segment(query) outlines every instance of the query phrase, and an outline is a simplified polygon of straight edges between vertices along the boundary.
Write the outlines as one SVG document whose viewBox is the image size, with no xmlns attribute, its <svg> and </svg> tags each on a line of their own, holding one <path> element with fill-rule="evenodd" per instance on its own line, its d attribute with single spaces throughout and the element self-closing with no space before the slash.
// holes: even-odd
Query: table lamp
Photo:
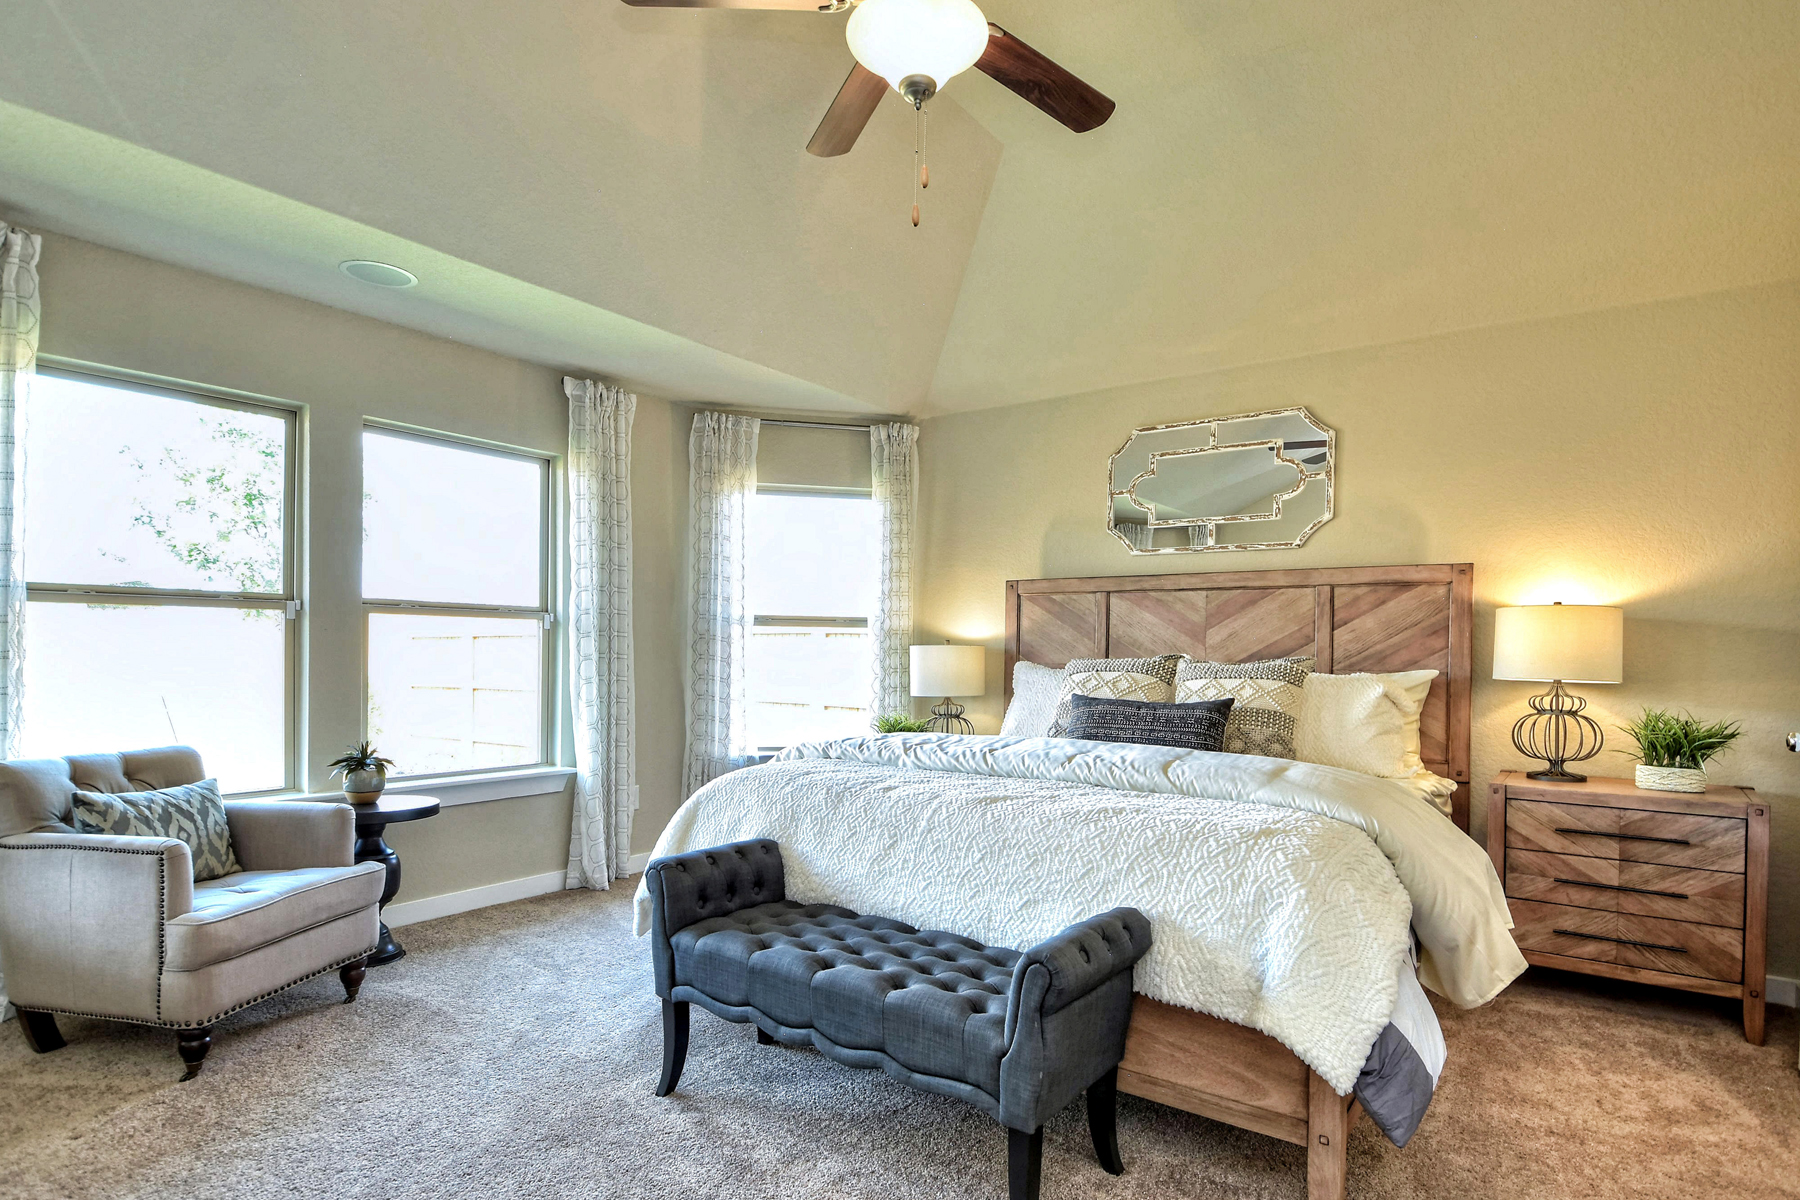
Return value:
<svg viewBox="0 0 1800 1200">
<path fill-rule="evenodd" d="M 1587 702 L 1565 690 L 1564 683 L 1622 683 L 1623 611 L 1617 607 L 1554 604 L 1501 608 L 1496 611 L 1493 677 L 1498 680 L 1549 681 L 1552 689 L 1529 700 L 1531 711 L 1513 727 L 1513 742 L 1521 754 L 1547 762 L 1546 769 L 1528 773 L 1530 779 L 1584 783 L 1587 776 L 1569 772 L 1565 765 L 1593 758 L 1605 744 L 1600 725 L 1582 712 Z"/>
<path fill-rule="evenodd" d="M 980 646 L 946 645 L 915 645 L 911 647 L 911 696 L 916 697 L 941 697 L 941 703 L 933 707 L 929 726 L 933 731 L 951 733 L 973 733 L 973 726 L 964 716 L 964 707 L 950 698 L 980 696 L 985 693 L 985 648 Z"/>
</svg>

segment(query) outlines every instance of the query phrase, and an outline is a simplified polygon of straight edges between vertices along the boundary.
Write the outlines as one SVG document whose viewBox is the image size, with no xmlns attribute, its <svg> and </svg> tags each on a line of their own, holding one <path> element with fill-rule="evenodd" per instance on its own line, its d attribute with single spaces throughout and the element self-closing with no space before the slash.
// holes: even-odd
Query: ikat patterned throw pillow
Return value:
<svg viewBox="0 0 1800 1200">
<path fill-rule="evenodd" d="M 1232 697 L 1235 701 L 1227 724 L 1223 748 L 1225 752 L 1291 759 L 1295 758 L 1295 732 L 1306 684 L 1314 659 L 1310 656 L 1232 664 L 1187 659 L 1178 670 L 1174 699 L 1180 703 Z"/>
<path fill-rule="evenodd" d="M 1162 703 L 1098 697 L 1078 694 L 1071 697 L 1071 714 L 1067 737 L 1077 739 L 1175 747 L 1183 749 L 1216 752 L 1221 751 L 1233 698 L 1187 703 Z"/>
<path fill-rule="evenodd" d="M 77 829 L 82 833 L 179 839 L 190 847 L 195 883 L 217 878 L 241 871 L 232 847 L 226 813 L 216 780 L 208 779 L 200 782 L 156 791 L 113 794 L 75 791 L 71 802 Z"/>
<path fill-rule="evenodd" d="M 1061 696 L 1052 725 L 1045 736 L 1064 738 L 1071 714 L 1071 697 L 1077 694 L 1109 698 L 1156 702 L 1172 701 L 1176 671 L 1183 656 L 1172 654 L 1153 658 L 1133 659 L 1075 659 L 1064 666 Z"/>
</svg>

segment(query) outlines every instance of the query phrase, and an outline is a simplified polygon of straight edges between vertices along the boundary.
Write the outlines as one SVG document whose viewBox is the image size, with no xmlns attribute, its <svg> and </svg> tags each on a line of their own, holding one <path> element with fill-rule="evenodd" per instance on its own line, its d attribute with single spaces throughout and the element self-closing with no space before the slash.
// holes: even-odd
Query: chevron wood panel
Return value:
<svg viewBox="0 0 1800 1200">
<path fill-rule="evenodd" d="M 1311 653 L 1315 637 L 1315 608 L 1318 602 L 1317 590 L 1311 587 L 1222 590 L 1207 592 L 1206 621 L 1207 657 L 1213 661 L 1233 663 Z"/>
<path fill-rule="evenodd" d="M 1334 590 L 1334 671 L 1338 673 L 1387 672 L 1427 669 L 1439 670 L 1420 717 L 1421 757 L 1428 763 L 1449 760 L 1450 631 L 1452 606 L 1451 587 L 1437 584 L 1369 584 L 1337 586 Z"/>
<path fill-rule="evenodd" d="M 1745 920 L 1746 876 L 1720 871 L 1697 870 L 1587 856 L 1512 850 L 1506 855 L 1506 895 L 1517 898 L 1675 920 L 1742 928 Z"/>
<path fill-rule="evenodd" d="M 1513 935 L 1520 949 L 1728 982 L 1743 980 L 1744 936 L 1742 930 L 1515 899 L 1508 903 L 1515 923 Z"/>
<path fill-rule="evenodd" d="M 1017 657 L 1040 665 L 1062 667 L 1071 659 L 1098 656 L 1104 653 L 1100 622 L 1100 598 L 1092 593 L 1020 595 Z"/>
<path fill-rule="evenodd" d="M 1110 602 L 1108 656 L 1121 658 L 1148 657 L 1168 653 L 1181 653 L 1198 658 L 1209 658 L 1206 636 L 1206 615 L 1211 592 L 1196 591 L 1114 592 Z"/>
</svg>

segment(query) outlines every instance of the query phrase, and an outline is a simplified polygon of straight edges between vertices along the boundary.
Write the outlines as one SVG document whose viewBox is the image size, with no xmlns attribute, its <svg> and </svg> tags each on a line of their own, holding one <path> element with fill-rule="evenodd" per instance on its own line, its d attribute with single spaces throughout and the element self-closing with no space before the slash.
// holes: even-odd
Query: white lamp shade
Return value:
<svg viewBox="0 0 1800 1200">
<path fill-rule="evenodd" d="M 1622 675 L 1623 611 L 1616 607 L 1553 604 L 1512 607 L 1497 609 L 1493 678 L 1507 680 L 1621 683 Z"/>
<path fill-rule="evenodd" d="M 846 28 L 846 39 L 855 58 L 861 65 L 898 89 L 903 79 L 913 75 L 927 75 L 940 90 L 950 78 L 972 66 L 983 55 L 990 37 L 986 18 L 971 0 L 863 0 L 853 11 Z"/>
<path fill-rule="evenodd" d="M 911 695 L 915 697 L 966 697 L 979 696 L 985 694 L 985 649 L 980 646 L 956 645 L 916 645 L 911 647 Z"/>
</svg>

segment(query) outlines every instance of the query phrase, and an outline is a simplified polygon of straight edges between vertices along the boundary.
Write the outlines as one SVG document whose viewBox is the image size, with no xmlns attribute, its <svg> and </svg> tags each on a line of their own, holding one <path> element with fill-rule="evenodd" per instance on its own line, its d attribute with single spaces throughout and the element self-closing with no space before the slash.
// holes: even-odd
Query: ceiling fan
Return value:
<svg viewBox="0 0 1800 1200">
<path fill-rule="evenodd" d="M 852 9 L 845 35 L 856 63 L 806 146 L 810 153 L 826 158 L 850 151 L 889 85 L 921 113 L 920 168 L 914 186 L 929 186 L 923 162 L 923 105 L 954 76 L 974 66 L 1078 134 L 1103 125 L 1115 110 L 1112 100 L 998 26 L 990 24 L 972 0 L 754 0 L 624 0 L 637 7 L 762 9 L 833 13 Z M 912 221 L 919 224 L 916 201 Z"/>
</svg>

